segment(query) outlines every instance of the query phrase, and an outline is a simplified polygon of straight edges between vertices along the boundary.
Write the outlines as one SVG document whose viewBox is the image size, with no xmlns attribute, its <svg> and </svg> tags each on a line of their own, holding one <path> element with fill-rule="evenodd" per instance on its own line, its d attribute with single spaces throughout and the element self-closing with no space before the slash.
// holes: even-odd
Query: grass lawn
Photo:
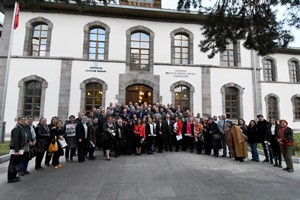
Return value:
<svg viewBox="0 0 300 200">
<path fill-rule="evenodd" d="M 9 153 L 9 144 L 11 143 L 7 141 L 3 143 L 0 143 L 0 156 L 5 155 Z"/>
<path fill-rule="evenodd" d="M 300 133 L 294 133 L 294 139 L 296 143 L 295 148 L 295 155 L 296 157 L 300 157 Z M 257 148 L 261 150 L 263 149 L 261 144 L 258 144 Z"/>
</svg>

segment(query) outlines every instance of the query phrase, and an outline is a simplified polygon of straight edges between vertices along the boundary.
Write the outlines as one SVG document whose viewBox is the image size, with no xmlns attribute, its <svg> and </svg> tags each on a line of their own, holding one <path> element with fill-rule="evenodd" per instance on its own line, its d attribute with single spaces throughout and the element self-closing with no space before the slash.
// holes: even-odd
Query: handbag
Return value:
<svg viewBox="0 0 300 200">
<path fill-rule="evenodd" d="M 51 142 L 48 148 L 48 152 L 50 153 L 58 151 L 58 146 L 57 142 L 54 142 L 54 144 L 52 143 Z"/>
<path fill-rule="evenodd" d="M 220 134 L 213 134 L 212 136 L 214 140 L 218 140 L 221 139 L 221 138 Z"/>
<path fill-rule="evenodd" d="M 36 156 L 37 154 L 37 148 L 35 147 L 32 148 L 31 147 L 28 153 L 28 156 L 29 160 L 30 160 Z"/>
</svg>

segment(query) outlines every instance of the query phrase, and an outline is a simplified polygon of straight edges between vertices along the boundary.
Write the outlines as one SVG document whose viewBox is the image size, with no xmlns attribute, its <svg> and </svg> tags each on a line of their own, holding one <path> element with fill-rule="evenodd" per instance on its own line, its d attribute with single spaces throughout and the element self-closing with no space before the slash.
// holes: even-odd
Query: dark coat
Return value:
<svg viewBox="0 0 300 200">
<path fill-rule="evenodd" d="M 12 129 L 11 134 L 10 149 L 14 149 L 16 151 L 14 152 L 19 152 L 26 144 L 25 134 L 26 134 L 25 130 L 23 126 L 19 124 L 18 124 Z"/>
<path fill-rule="evenodd" d="M 164 127 L 162 126 L 164 126 L 162 122 L 160 126 L 160 123 L 157 123 L 156 127 L 156 131 L 157 137 L 162 139 L 166 139 L 166 134 L 163 130 Z M 162 134 L 159 134 L 159 132 L 162 132 Z"/>
<path fill-rule="evenodd" d="M 258 138 L 260 143 L 264 142 L 266 140 L 267 128 L 269 124 L 266 120 L 262 120 L 264 121 L 259 121 L 257 122 L 257 126 Z"/>
<path fill-rule="evenodd" d="M 36 142 L 38 152 L 42 152 L 47 151 L 50 143 L 51 142 L 50 131 L 47 125 L 43 126 L 40 124 L 38 124 L 35 131 L 36 131 L 37 143 Z"/>
<path fill-rule="evenodd" d="M 169 126 L 167 120 L 164 120 L 163 123 L 163 132 L 167 137 L 173 134 L 173 122 L 170 118 L 170 122 Z"/>
<path fill-rule="evenodd" d="M 87 138 L 89 142 L 89 147 L 91 148 L 94 146 L 90 143 L 92 142 L 95 146 L 97 143 L 97 135 L 99 135 L 99 128 L 98 124 L 90 124 L 88 129 L 88 133 Z"/>
<path fill-rule="evenodd" d="M 85 130 L 82 122 L 81 122 L 77 124 L 76 129 L 76 138 L 78 142 L 80 138 L 83 142 L 85 139 Z M 88 127 L 88 124 L 87 125 Z"/>
<path fill-rule="evenodd" d="M 275 135 L 272 135 L 271 128 L 272 126 L 269 122 L 267 129 L 266 137 L 266 141 L 270 142 L 274 142 L 275 138 L 279 136 L 278 135 L 279 126 L 277 123 L 275 126 Z"/>
<path fill-rule="evenodd" d="M 114 139 L 111 137 L 113 137 L 110 132 L 110 130 L 112 130 L 116 131 L 115 128 L 115 127 L 113 124 L 110 128 L 108 125 L 108 123 L 105 123 L 103 127 L 103 140 L 110 140 Z"/>
<path fill-rule="evenodd" d="M 251 144 L 257 143 L 261 140 L 259 140 L 259 136 L 257 131 L 257 127 L 256 125 L 252 127 L 249 126 L 247 131 L 246 134 L 248 138 L 248 142 Z"/>
</svg>

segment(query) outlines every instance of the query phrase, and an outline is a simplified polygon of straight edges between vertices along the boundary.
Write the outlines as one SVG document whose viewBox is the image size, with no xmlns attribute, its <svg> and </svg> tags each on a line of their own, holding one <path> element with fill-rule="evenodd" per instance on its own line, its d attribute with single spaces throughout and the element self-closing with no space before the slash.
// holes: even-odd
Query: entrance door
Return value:
<svg viewBox="0 0 300 200">
<path fill-rule="evenodd" d="M 135 84 L 137 85 L 132 85 L 127 87 L 126 90 L 126 101 L 127 105 L 130 101 L 134 104 L 135 103 L 141 104 L 145 102 L 147 102 L 147 104 L 152 104 L 153 94 L 153 90 L 151 87 L 144 85 L 139 85 Z"/>
</svg>

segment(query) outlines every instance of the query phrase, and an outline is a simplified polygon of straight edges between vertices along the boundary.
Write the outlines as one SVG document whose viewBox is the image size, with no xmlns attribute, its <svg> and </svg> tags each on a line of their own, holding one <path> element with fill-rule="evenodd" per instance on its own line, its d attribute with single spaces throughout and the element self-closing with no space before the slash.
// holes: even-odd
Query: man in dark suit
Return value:
<svg viewBox="0 0 300 200">
<path fill-rule="evenodd" d="M 167 135 L 166 136 L 166 139 L 164 143 L 165 143 L 165 149 L 166 151 L 170 150 L 172 153 L 172 142 L 173 126 L 173 122 L 170 118 L 170 116 L 168 113 L 166 116 L 166 120 L 163 121 L 163 134 Z"/>
<path fill-rule="evenodd" d="M 164 133 L 163 131 L 163 122 L 162 118 L 159 118 L 159 119 L 156 126 L 157 143 L 158 147 L 158 153 L 162 153 L 163 149 L 163 143 L 166 139 L 165 131 Z"/>
<path fill-rule="evenodd" d="M 88 131 L 88 126 L 87 121 L 88 123 L 88 118 L 85 116 L 83 116 L 82 119 L 82 121 L 77 124 L 76 129 L 76 133 L 78 149 L 78 162 L 83 162 L 85 161 L 86 151 L 86 147 L 88 143 L 87 139 Z"/>
</svg>

